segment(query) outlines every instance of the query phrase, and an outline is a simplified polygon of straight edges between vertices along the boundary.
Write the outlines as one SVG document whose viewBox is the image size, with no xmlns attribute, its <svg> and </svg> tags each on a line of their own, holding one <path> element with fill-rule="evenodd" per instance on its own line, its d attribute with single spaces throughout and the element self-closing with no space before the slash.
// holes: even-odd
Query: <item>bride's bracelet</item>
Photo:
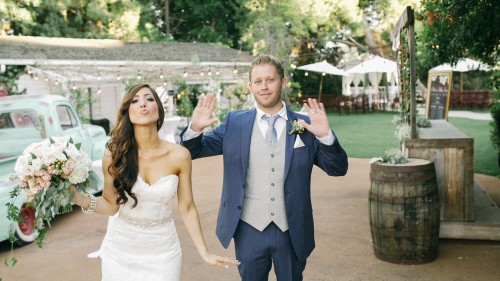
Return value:
<svg viewBox="0 0 500 281">
<path fill-rule="evenodd" d="M 96 197 L 92 194 L 87 194 L 90 200 L 90 203 L 88 207 L 86 208 L 81 207 L 82 211 L 87 214 L 94 213 L 94 212 L 96 208 L 97 202 Z"/>
</svg>

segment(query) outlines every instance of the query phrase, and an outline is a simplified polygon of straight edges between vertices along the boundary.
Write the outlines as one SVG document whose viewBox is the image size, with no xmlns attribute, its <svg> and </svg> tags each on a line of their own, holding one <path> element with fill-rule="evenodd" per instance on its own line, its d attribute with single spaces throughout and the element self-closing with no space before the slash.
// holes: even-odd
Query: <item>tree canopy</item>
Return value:
<svg viewBox="0 0 500 281">
<path fill-rule="evenodd" d="M 304 92 L 315 91 L 321 77 L 312 75 L 305 79 L 302 72 L 295 72 L 293 67 L 324 60 L 342 69 L 347 60 L 358 59 L 362 54 L 371 53 L 394 59 L 395 55 L 391 49 L 390 32 L 407 5 L 413 6 L 418 20 L 416 27 L 417 33 L 418 63 L 419 77 L 425 77 L 429 68 L 445 62 L 454 62 L 462 57 L 473 57 L 491 65 L 497 65 L 500 35 L 495 27 L 500 25 L 500 5 L 493 0 L 472 1 L 468 0 L 354 0 L 291 0 L 287 1 L 257 0 L 200 1 L 146 0 L 126 1 L 106 0 L 5 0 L 0 3 L 0 18 L 3 19 L 0 34 L 57 37 L 92 38 L 105 38 L 145 42 L 159 41 L 202 42 L 218 43 L 249 52 L 255 55 L 265 53 L 274 55 L 283 60 L 290 73 Z M 334 79 L 325 79 L 325 88 L 340 92 L 339 83 Z"/>
</svg>

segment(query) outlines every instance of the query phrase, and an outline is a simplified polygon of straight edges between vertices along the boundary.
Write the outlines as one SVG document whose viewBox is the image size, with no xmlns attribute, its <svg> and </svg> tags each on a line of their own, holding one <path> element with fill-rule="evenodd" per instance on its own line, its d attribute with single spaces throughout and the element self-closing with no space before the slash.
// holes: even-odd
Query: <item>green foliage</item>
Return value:
<svg viewBox="0 0 500 281">
<path fill-rule="evenodd" d="M 383 162 L 391 164 L 403 164 L 408 162 L 408 158 L 400 149 L 396 148 L 392 148 L 390 149 L 385 151 L 385 153 L 382 159 Z"/>
<path fill-rule="evenodd" d="M 19 75 L 23 74 L 25 70 L 25 66 L 19 65 L 6 65 L 6 70 L 4 73 L 0 73 L 0 89 L 3 83 L 5 85 L 9 91 L 9 95 L 14 95 L 25 94 L 26 90 L 24 88 L 22 91 L 18 91 L 17 88 L 17 84 L 16 84 L 19 77 Z"/>
<path fill-rule="evenodd" d="M 170 29 L 170 33 L 176 41 L 199 42 L 216 42 L 233 47 L 239 47 L 239 41 L 244 30 L 246 17 L 248 11 L 245 6 L 246 0 L 236 0 L 220 1 L 216 0 L 204 1 L 202 5 L 199 1 L 189 0 L 191 1 L 169 1 L 169 9 L 171 14 L 169 18 Z M 162 27 L 166 26 L 163 23 Z M 163 1 L 160 1 L 164 5 Z"/>
<path fill-rule="evenodd" d="M 90 121 L 90 117 L 88 113 L 84 111 L 92 104 L 97 101 L 81 89 L 79 88 L 72 90 L 72 95 L 70 100 L 71 100 L 73 105 L 74 105 L 76 112 L 80 119 L 83 123 L 87 123 Z"/>
<path fill-rule="evenodd" d="M 423 28 L 418 40 L 421 45 L 420 53 L 425 54 L 420 62 L 421 66 L 425 69 L 444 63 L 453 63 L 463 57 L 472 57 L 483 61 L 491 65 L 495 65 L 499 58 L 500 45 L 498 43 L 500 39 L 500 34 L 496 27 L 500 26 L 500 6 L 496 0 L 488 0 L 471 2 L 467 0 L 445 0 L 441 1 L 427 0 L 421 1 L 421 9 L 416 15 L 416 19 L 422 22 Z"/>
<path fill-rule="evenodd" d="M 496 92 L 495 95 L 495 103 L 493 103 L 490 109 L 491 115 L 493 120 L 490 123 L 491 128 L 490 133 L 490 137 L 492 144 L 496 150 L 500 153 L 500 102 L 498 102 L 500 99 L 500 92 Z"/>
<path fill-rule="evenodd" d="M 418 116 L 416 122 L 417 127 L 422 128 L 428 128 L 432 126 L 432 124 L 430 122 L 427 118 L 422 116 Z"/>
<path fill-rule="evenodd" d="M 177 82 L 173 82 L 177 84 L 177 86 L 176 105 L 176 115 L 190 118 L 192 114 L 197 102 L 198 96 L 203 93 L 200 85 L 189 85 L 182 81 Z"/>
</svg>

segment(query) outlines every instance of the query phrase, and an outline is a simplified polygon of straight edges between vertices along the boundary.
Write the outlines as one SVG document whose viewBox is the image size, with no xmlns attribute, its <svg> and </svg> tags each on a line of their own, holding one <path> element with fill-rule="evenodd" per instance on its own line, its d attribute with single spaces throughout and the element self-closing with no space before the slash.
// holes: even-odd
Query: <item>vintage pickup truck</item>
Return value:
<svg viewBox="0 0 500 281">
<path fill-rule="evenodd" d="M 0 242 L 8 239 L 10 230 L 15 230 L 15 234 L 18 238 L 17 243 L 21 245 L 32 242 L 36 236 L 34 224 L 34 210 L 26 206 L 25 202 L 26 198 L 22 196 L 16 203 L 20 209 L 21 223 L 13 223 L 6 218 L 7 209 L 6 204 L 10 199 L 10 193 L 17 183 L 9 180 L 10 176 L 14 174 L 14 168 L 17 158 L 27 146 L 34 142 L 38 142 L 46 138 L 55 137 L 72 138 L 75 143 L 81 143 L 81 149 L 97 162 L 101 159 L 105 148 L 105 144 L 109 138 L 102 127 L 88 124 L 82 124 L 73 106 L 69 100 L 59 95 L 20 95 L 0 97 Z M 101 185 L 97 192 L 103 190 Z"/>
</svg>

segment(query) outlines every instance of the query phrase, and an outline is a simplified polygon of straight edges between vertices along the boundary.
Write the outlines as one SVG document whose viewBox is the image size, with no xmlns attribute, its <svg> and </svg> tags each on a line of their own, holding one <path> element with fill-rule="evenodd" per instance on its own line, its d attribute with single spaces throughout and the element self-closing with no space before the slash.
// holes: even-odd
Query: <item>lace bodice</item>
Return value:
<svg viewBox="0 0 500 281">
<path fill-rule="evenodd" d="M 132 189 L 136 196 L 138 201 L 137 205 L 133 208 L 134 201 L 131 197 L 125 204 L 121 206 L 120 213 L 122 217 L 134 220 L 139 220 L 143 223 L 151 222 L 160 224 L 166 220 L 170 219 L 172 215 L 172 209 L 173 201 L 176 195 L 178 183 L 179 180 L 177 175 L 162 176 L 158 181 L 151 185 L 145 182 L 140 175 Z"/>
</svg>

